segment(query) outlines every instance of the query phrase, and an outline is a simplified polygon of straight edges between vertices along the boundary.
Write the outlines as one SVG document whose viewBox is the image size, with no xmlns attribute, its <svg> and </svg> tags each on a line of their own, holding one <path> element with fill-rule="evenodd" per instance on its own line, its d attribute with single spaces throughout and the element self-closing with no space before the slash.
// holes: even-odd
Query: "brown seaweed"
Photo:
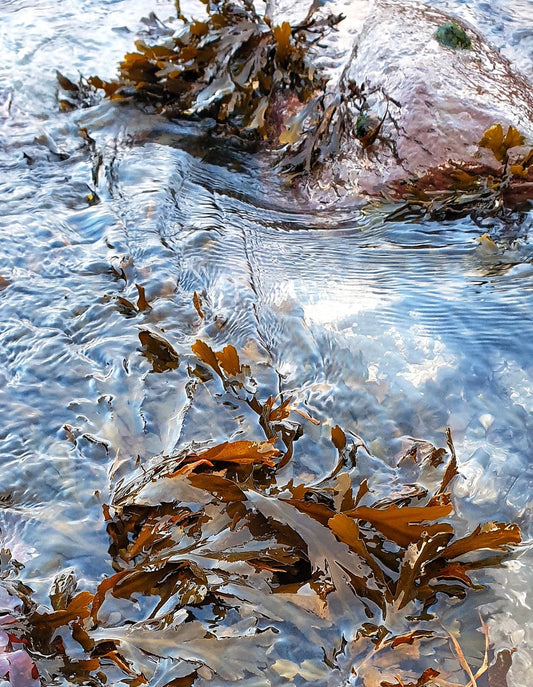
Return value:
<svg viewBox="0 0 533 687">
<path fill-rule="evenodd" d="M 293 397 L 260 399 L 251 370 L 231 345 L 218 352 L 201 340 L 192 345 L 196 362 L 215 373 L 209 380 L 190 365 L 190 373 L 201 384 L 219 384 L 230 397 L 253 412 L 264 438 L 229 440 L 213 446 L 193 443 L 172 455 L 156 457 L 117 483 L 112 501 L 104 507 L 113 569 L 92 591 L 80 591 L 71 570 L 58 575 L 50 591 L 50 609 L 38 608 L 31 602 L 31 590 L 4 580 L 9 597 L 17 603 L 1 618 L 0 638 L 5 627 L 8 634 L 0 669 L 31 666 L 42 675 L 61 674 L 75 684 L 149 684 L 158 661 L 172 659 L 167 684 L 194 684 L 198 677 L 209 675 L 224 684 L 242 679 L 250 669 L 257 675 L 268 669 L 292 678 L 351 670 L 364 677 L 380 672 L 380 687 L 419 687 L 444 684 L 465 687 L 504 685 L 512 652 L 491 653 L 486 625 L 481 621 L 486 640 L 484 663 L 471 669 L 454 634 L 445 634 L 429 612 L 441 598 L 463 599 L 469 590 L 480 590 L 475 571 L 502 563 L 522 539 L 515 524 L 492 522 L 480 524 L 463 535 L 457 534 L 450 489 L 460 470 L 449 430 L 446 448 L 437 448 L 426 442 L 415 442 L 403 460 L 414 460 L 433 472 L 436 479 L 434 490 L 412 484 L 376 499 L 371 480 L 359 480 L 353 457 L 359 450 L 341 427 L 324 428 L 339 459 L 336 469 L 321 482 L 308 484 L 283 477 L 294 454 L 294 442 L 314 420 L 296 406 Z M 274 626 L 281 603 L 302 632 L 309 631 L 309 620 L 347 611 L 359 603 L 369 619 L 353 627 L 353 639 L 327 651 L 322 667 L 277 659 L 269 664 L 264 648 L 276 644 Z M 470 682 L 460 684 L 448 669 L 427 667 L 415 676 L 407 659 L 421 643 L 432 642 L 443 651 L 443 641 Z M 122 615 L 131 604 L 132 619 L 117 625 L 108 621 L 118 599 Z M 402 617 L 405 631 L 398 633 L 398 617 Z M 228 625 L 228 618 L 238 615 L 239 623 Z M 305 600 L 301 617 L 294 609 Z M 324 641 L 312 632 L 313 642 Z M 250 619 L 250 604 L 257 617 Z"/>
</svg>

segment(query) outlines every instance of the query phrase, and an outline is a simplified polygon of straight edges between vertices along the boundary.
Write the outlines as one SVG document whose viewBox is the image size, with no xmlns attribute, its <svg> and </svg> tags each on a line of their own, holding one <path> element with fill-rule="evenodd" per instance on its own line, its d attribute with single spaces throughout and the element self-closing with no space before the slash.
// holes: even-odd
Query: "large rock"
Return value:
<svg viewBox="0 0 533 687">
<path fill-rule="evenodd" d="M 533 99 L 531 85 L 524 76 L 514 71 L 508 60 L 486 42 L 472 27 L 457 19 L 420 3 L 407 0 L 377 0 L 366 2 L 358 1 L 346 4 L 328 3 L 325 8 L 347 14 L 337 36 L 332 36 L 326 49 L 332 76 L 328 86 L 332 91 L 342 87 L 342 80 L 365 84 L 370 110 L 378 120 L 389 110 L 375 144 L 365 149 L 355 137 L 349 137 L 336 157 L 322 166 L 317 173 L 322 188 L 346 189 L 350 194 L 375 193 L 391 186 L 398 188 L 405 180 L 420 177 L 444 165 L 481 170 L 502 170 L 491 151 L 478 146 L 484 131 L 495 124 L 516 127 L 526 138 L 526 143 L 533 144 Z M 436 29 L 451 21 L 463 28 L 471 42 L 471 49 L 456 49 L 441 45 L 435 38 Z M 516 156 L 523 155 L 528 147 L 512 151 Z"/>
</svg>

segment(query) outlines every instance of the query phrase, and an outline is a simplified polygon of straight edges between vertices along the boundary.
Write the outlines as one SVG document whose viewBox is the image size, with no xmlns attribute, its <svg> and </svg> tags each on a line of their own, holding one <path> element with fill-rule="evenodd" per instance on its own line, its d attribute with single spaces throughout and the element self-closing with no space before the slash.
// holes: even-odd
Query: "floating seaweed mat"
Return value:
<svg viewBox="0 0 533 687">
<path fill-rule="evenodd" d="M 73 82 L 61 73 L 56 76 L 64 95 L 60 100 L 60 107 L 66 111 L 93 104 L 100 89 L 110 99 L 116 101 L 132 100 L 143 103 L 170 118 L 207 117 L 216 121 L 221 132 L 268 141 L 269 145 L 282 151 L 280 163 L 285 172 L 296 175 L 306 172 L 339 150 L 343 136 L 348 135 L 359 139 L 364 150 L 376 140 L 388 112 L 378 121 L 369 113 L 365 87 L 342 81 L 334 93 L 326 88 L 328 79 L 316 62 L 316 48 L 327 34 L 333 31 L 344 16 L 317 12 L 319 4 L 311 2 L 308 14 L 300 23 L 292 25 L 285 21 L 278 25 L 274 24 L 267 8 L 262 16 L 253 4 L 244 0 L 217 0 L 206 3 L 206 21 L 186 18 L 178 7 L 178 17 L 181 28 L 175 31 L 159 22 L 154 27 L 162 42 L 153 45 L 137 39 L 136 51 L 126 54 L 119 67 L 117 80 L 106 81 L 97 76 Z"/>
<path fill-rule="evenodd" d="M 432 474 L 433 489 L 422 484 L 392 485 L 389 494 L 376 499 L 371 481 L 358 478 L 357 463 L 362 444 L 338 426 L 327 427 L 336 464 L 330 475 L 318 483 L 305 484 L 288 477 L 295 444 L 309 423 L 320 422 L 297 407 L 292 397 L 260 399 L 251 371 L 231 345 L 218 352 L 199 340 L 192 346 L 196 366 L 189 369 L 198 384 L 215 385 L 220 402 L 244 406 L 255 415 L 262 438 L 229 440 L 216 446 L 194 443 L 171 455 L 148 459 L 133 474 L 116 482 L 113 499 L 104 509 L 113 569 L 93 591 L 80 591 L 72 571 L 59 574 L 50 593 L 51 611 L 34 606 L 29 588 L 18 582 L 8 556 L 4 559 L 0 603 L 7 608 L 0 620 L 0 667 L 13 685 L 50 683 L 62 676 L 74 684 L 185 685 L 220 684 L 358 684 L 383 687 L 421 687 L 425 685 L 504 686 L 512 658 L 510 650 L 493 653 L 484 621 L 480 617 L 481 662 L 473 666 L 461 649 L 461 635 L 442 628 L 438 616 L 447 599 L 464 600 L 468 591 L 483 588 L 475 578 L 481 569 L 502 564 L 521 541 L 519 528 L 511 523 L 489 522 L 472 527 L 466 535 L 456 534 L 451 487 L 460 470 L 449 429 L 446 448 L 437 448 L 426 442 L 413 442 L 403 459 Z"/>
</svg>

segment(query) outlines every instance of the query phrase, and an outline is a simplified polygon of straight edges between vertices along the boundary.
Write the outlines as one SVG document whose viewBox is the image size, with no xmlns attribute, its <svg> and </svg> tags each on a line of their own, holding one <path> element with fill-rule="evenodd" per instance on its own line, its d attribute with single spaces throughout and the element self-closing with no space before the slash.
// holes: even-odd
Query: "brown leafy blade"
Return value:
<svg viewBox="0 0 533 687">
<path fill-rule="evenodd" d="M 198 676 L 198 672 L 199 671 L 195 670 L 189 674 L 190 675 L 175 678 L 166 684 L 165 687 L 192 687 L 194 684 Z"/>
<path fill-rule="evenodd" d="M 60 72 L 56 69 L 56 75 L 59 85 L 62 89 L 66 91 L 70 91 L 76 93 L 79 91 L 79 86 L 74 83 Z"/>
<path fill-rule="evenodd" d="M 431 536 L 437 534 L 446 533 L 453 534 L 453 528 L 448 523 L 441 523 L 433 525 L 419 524 L 428 521 L 438 520 L 447 516 L 453 511 L 450 504 L 445 505 L 425 506 L 418 507 L 408 506 L 400 508 L 393 504 L 388 507 L 380 510 L 364 506 L 360 506 L 345 513 L 355 519 L 369 522 L 380 532 L 400 546 L 405 547 L 420 540 L 424 532 Z"/>
<path fill-rule="evenodd" d="M 165 476 L 168 478 L 180 477 L 182 478 L 188 476 L 196 470 L 201 467 L 213 467 L 213 463 L 211 461 L 204 459 L 199 459 L 192 462 L 188 462 L 184 465 L 179 468 Z"/>
<path fill-rule="evenodd" d="M 282 402 L 276 408 L 274 405 L 277 399 L 271 396 L 270 396 L 263 405 L 262 413 L 265 423 L 272 423 L 281 422 L 289 416 L 292 409 L 290 405 L 293 399 L 292 395 Z"/>
<path fill-rule="evenodd" d="M 323 478 L 320 483 L 323 484 L 330 482 L 340 473 L 342 469 L 348 466 L 354 467 L 358 446 L 352 439 L 348 440 L 343 430 L 337 425 L 331 429 L 331 440 L 338 452 L 338 456 L 336 464 L 333 468 L 330 473 Z"/>
<path fill-rule="evenodd" d="M 398 490 L 392 491 L 384 497 L 373 503 L 371 507 L 378 509 L 394 504 L 398 506 L 406 506 L 415 500 L 419 500 L 427 496 L 427 491 L 423 486 L 416 484 L 411 485 L 407 485 Z M 430 500 L 425 506 L 442 505 L 444 502 L 441 496 Z"/>
<path fill-rule="evenodd" d="M 514 524 L 490 522 L 480 525 L 469 535 L 453 542 L 442 552 L 442 556 L 447 559 L 451 559 L 469 552 L 482 549 L 505 550 L 511 545 L 518 544 L 522 541 L 521 537 L 520 528 Z"/>
<path fill-rule="evenodd" d="M 434 570 L 430 568 L 426 570 L 426 575 L 424 576 L 428 579 L 434 578 L 435 579 L 448 579 L 457 580 L 469 587 L 475 589 L 479 589 L 483 586 L 474 584 L 467 573 L 469 568 L 463 564 L 457 562 L 453 562 L 443 566 L 439 566 Z"/>
<path fill-rule="evenodd" d="M 200 297 L 196 291 L 194 291 L 193 298 L 193 303 L 196 310 L 199 316 L 202 320 L 206 317 L 202 308 L 201 298 Z"/>
<path fill-rule="evenodd" d="M 99 659 L 107 658 L 112 662 L 123 672 L 133 678 L 137 677 L 137 675 L 123 656 L 115 649 L 102 653 L 98 652 L 97 655 Z M 134 679 L 134 685 L 136 681 L 138 686 L 139 683 Z M 145 680 L 144 683 L 140 683 L 145 685 Z M 97 646 L 97 651 L 99 648 Z"/>
<path fill-rule="evenodd" d="M 431 443 L 426 441 L 415 439 L 410 439 L 413 443 L 399 461 L 397 466 L 401 466 L 404 462 L 413 461 L 417 464 L 423 466 L 429 466 L 436 468 L 442 464 L 447 454 L 446 450 L 442 448 L 437 448 Z"/>
<path fill-rule="evenodd" d="M 483 136 L 479 142 L 479 146 L 491 150 L 495 157 L 500 162 L 504 162 L 507 158 L 507 153 L 510 148 L 524 144 L 525 139 L 518 130 L 509 125 L 507 132 L 504 137 L 502 124 L 496 124 L 485 131 Z"/>
<path fill-rule="evenodd" d="M 356 503 L 354 502 L 352 486 L 352 479 L 349 473 L 343 472 L 337 476 L 333 492 L 333 505 L 336 512 L 341 512 L 352 509 L 356 507 Z"/>
<path fill-rule="evenodd" d="M 71 602 L 77 587 L 77 583 L 75 575 L 71 568 L 56 576 L 49 594 L 51 603 L 54 611 L 58 611 L 65 610 Z"/>
<path fill-rule="evenodd" d="M 188 480 L 193 486 L 215 494 L 221 501 L 230 503 L 246 500 L 246 495 L 238 486 L 235 482 L 217 475 L 205 473 L 193 474 L 189 475 Z"/>
<path fill-rule="evenodd" d="M 224 379 L 224 375 L 221 369 L 216 355 L 209 345 L 199 339 L 191 347 L 194 354 L 204 363 L 213 369 L 218 374 L 221 379 Z"/>
<path fill-rule="evenodd" d="M 107 531 L 111 539 L 110 553 L 116 562 L 120 559 L 118 566 L 123 569 L 123 561 L 129 564 L 132 559 L 140 554 L 144 556 L 148 554 L 153 555 L 163 549 L 167 542 L 174 538 L 201 515 L 201 511 L 194 513 L 188 508 L 179 507 L 172 503 L 162 503 L 156 506 L 143 506 L 132 505 L 117 509 L 112 518 L 108 517 Z"/>
<path fill-rule="evenodd" d="M 319 522 L 324 526 L 327 526 L 328 522 L 334 515 L 334 511 L 325 504 L 310 500 L 289 499 L 285 501 L 289 503 L 303 513 L 311 517 Z"/>
<path fill-rule="evenodd" d="M 418 679 L 416 683 L 411 682 L 405 683 L 399 676 L 396 683 L 391 683 L 383 680 L 380 684 L 380 687 L 424 687 L 430 682 L 437 677 L 440 673 L 434 669 L 428 668 L 422 674 Z"/>
<path fill-rule="evenodd" d="M 378 564 L 369 552 L 364 542 L 359 535 L 359 529 L 357 523 L 351 518 L 343 514 L 338 514 L 328 520 L 328 526 L 338 539 L 346 544 L 366 562 L 372 571 L 377 582 L 388 592 L 388 583 L 382 570 Z M 389 599 L 390 601 L 390 593 L 388 593 Z"/>
<path fill-rule="evenodd" d="M 153 372 L 160 373 L 170 370 L 177 369 L 179 364 L 179 357 L 172 345 L 161 336 L 145 329 L 139 332 L 139 338 L 142 345 L 142 352 L 145 356 L 152 364 Z"/>
<path fill-rule="evenodd" d="M 435 633 L 433 631 L 421 630 L 416 630 L 402 635 L 398 635 L 392 638 L 388 639 L 385 643 L 390 643 L 392 646 L 394 648 L 403 644 L 412 644 L 416 641 L 421 639 L 433 637 Z"/>
<path fill-rule="evenodd" d="M 141 312 L 152 309 L 148 302 L 146 298 L 145 291 L 145 287 L 141 286 L 142 285 L 135 284 L 138 292 L 138 297 L 137 308 L 139 312 Z"/>
<path fill-rule="evenodd" d="M 93 595 L 89 592 L 81 592 L 73 598 L 65 609 L 56 611 L 52 613 L 36 613 L 32 616 L 31 620 L 34 626 L 52 628 L 54 629 L 65 625 L 74 620 L 84 619 L 90 616 L 89 604 L 93 601 Z"/>
<path fill-rule="evenodd" d="M 457 459 L 450 429 L 449 426 L 446 430 L 447 445 L 451 456 L 446 468 L 440 487 L 436 494 L 437 495 L 443 494 L 454 477 L 459 474 L 457 464 Z"/>
<path fill-rule="evenodd" d="M 445 547 L 452 535 L 449 531 L 432 536 L 428 536 L 427 533 L 423 533 L 421 539 L 416 543 L 411 543 L 408 547 L 404 555 L 401 565 L 394 598 L 398 605 L 398 609 L 402 609 L 411 601 L 417 598 L 419 594 L 419 581 L 425 564 L 437 556 L 438 552 Z"/>
<path fill-rule="evenodd" d="M 241 373 L 242 369 L 236 349 L 231 345 L 227 345 L 222 351 L 215 354 L 220 367 L 226 374 L 228 376 L 236 376 Z"/>
<path fill-rule="evenodd" d="M 476 681 L 485 674 L 489 666 L 489 654 L 490 644 L 489 631 L 488 627 L 483 618 L 480 612 L 478 612 L 482 630 L 484 635 L 485 641 L 483 660 L 481 665 L 475 673 L 474 677 Z M 478 687 L 482 687 L 481 686 L 478 682 Z"/>
<path fill-rule="evenodd" d="M 90 672 L 97 671 L 100 667 L 100 660 L 97 658 L 93 658 L 85 660 L 79 660 L 73 661 L 66 657 L 64 659 L 65 665 L 60 668 L 62 674 L 66 677 L 75 678 L 78 685 L 83 680 L 86 685 L 90 681 Z"/>
<path fill-rule="evenodd" d="M 295 174 L 310 172 L 314 165 L 323 161 L 338 149 L 348 120 L 342 95 L 331 96 L 326 94 L 315 97 L 294 117 L 287 121 L 287 130 L 281 135 L 279 140 L 280 144 L 293 142 L 291 146 L 285 154 L 280 166 L 282 170 L 291 172 Z"/>
<path fill-rule="evenodd" d="M 503 145 L 503 129 L 500 123 L 491 127 L 485 131 L 483 136 L 479 142 L 479 146 L 486 148 L 491 150 L 498 161 L 503 161 L 506 151 Z"/>
<path fill-rule="evenodd" d="M 106 96 L 112 100 L 119 99 L 123 99 L 127 96 L 121 95 L 117 92 L 124 85 L 117 81 L 108 82 L 101 79 L 98 76 L 88 77 L 88 82 L 93 88 L 103 90 Z"/>
<path fill-rule="evenodd" d="M 508 149 L 518 146 L 523 145 L 525 140 L 523 135 L 515 128 L 511 126 L 509 126 L 503 143 L 507 150 Z"/>
<path fill-rule="evenodd" d="M 291 50 L 290 40 L 292 32 L 291 25 L 285 21 L 281 25 L 273 27 L 273 36 L 276 43 L 276 56 L 279 64 L 284 64 Z"/>
<path fill-rule="evenodd" d="M 134 317 L 138 313 L 138 309 L 132 302 L 125 298 L 121 296 L 117 296 L 118 307 L 119 311 L 123 313 L 127 317 Z"/>
<path fill-rule="evenodd" d="M 318 420 L 299 408 L 295 407 L 292 407 L 292 410 L 308 421 L 315 426 L 319 426 L 321 424 L 319 420 Z"/>
<path fill-rule="evenodd" d="M 202 363 L 209 367 L 220 377 L 226 391 L 236 397 L 238 401 L 243 401 L 258 415 L 262 415 L 262 406 L 256 396 L 256 381 L 251 377 L 250 366 L 241 364 L 236 350 L 232 345 L 228 345 L 221 351 L 215 351 L 207 344 L 198 339 L 193 346 L 192 350 Z M 267 438 L 271 438 L 272 434 L 267 432 Z M 205 376 L 197 375 L 204 380 Z"/>
<path fill-rule="evenodd" d="M 357 506 L 366 494 L 371 492 L 368 486 L 368 480 L 364 479 L 360 484 L 357 492 L 354 505 Z M 343 510 L 347 510 L 344 507 Z"/>
<path fill-rule="evenodd" d="M 278 471 L 284 468 L 292 459 L 294 448 L 294 442 L 303 434 L 303 428 L 299 423 L 288 419 L 292 411 L 294 411 L 313 423 L 313 419 L 303 412 L 291 405 L 293 397 L 289 397 L 283 401 L 276 407 L 274 405 L 279 396 L 274 397 L 270 396 L 262 405 L 258 400 L 255 393 L 245 401 L 248 405 L 259 417 L 259 424 L 268 439 L 280 438 L 284 446 L 284 454 L 276 466 Z M 246 373 L 250 375 L 250 370 L 246 367 Z M 255 380 L 248 378 L 255 385 Z"/>
<path fill-rule="evenodd" d="M 272 458 L 281 456 L 281 452 L 273 446 L 278 437 L 271 438 L 271 440 L 259 442 L 242 440 L 243 441 L 226 442 L 205 451 L 197 455 L 189 456 L 187 460 L 194 460 L 199 459 L 214 462 L 234 463 L 239 465 L 252 464 L 263 464 L 271 467 L 275 465 Z"/>
<path fill-rule="evenodd" d="M 369 578 L 365 575 L 357 575 L 354 571 L 353 567 L 349 567 L 337 561 L 335 564 L 345 577 L 353 591 L 362 600 L 367 599 L 371 601 L 380 609 L 381 613 L 385 614 L 387 601 L 384 597 L 382 590 L 377 587 L 377 585 L 369 584 Z M 367 611 L 367 615 L 373 615 L 371 611 Z M 368 607 L 365 602 L 365 607 Z"/>
<path fill-rule="evenodd" d="M 479 181 L 474 175 L 470 174 L 464 170 L 457 168 L 451 172 L 451 176 L 454 181 L 453 188 L 463 190 L 465 191 L 474 189 L 478 185 Z"/>
<path fill-rule="evenodd" d="M 521 162 L 511 165 L 509 169 L 511 174 L 515 176 L 527 178 L 528 176 L 529 169 L 533 164 L 533 147 L 526 155 Z"/>
<path fill-rule="evenodd" d="M 529 151 L 522 161 L 521 160 L 520 164 L 523 169 L 527 169 L 529 167 L 533 165 L 533 148 L 529 150 Z"/>
<path fill-rule="evenodd" d="M 331 438 L 334 445 L 336 449 L 340 452 L 345 448 L 346 444 L 346 436 L 343 430 L 337 425 L 331 428 Z"/>
<path fill-rule="evenodd" d="M 388 114 L 388 101 L 387 106 L 385 112 L 380 120 L 372 123 L 359 139 L 363 149 L 365 150 L 373 144 L 377 138 L 382 127 Z"/>
<path fill-rule="evenodd" d="M 131 570 L 124 570 L 108 578 L 106 578 L 99 584 L 94 596 L 90 613 L 90 615 L 96 623 L 98 612 L 105 599 L 107 592 L 113 588 L 117 582 L 131 573 Z"/>
</svg>

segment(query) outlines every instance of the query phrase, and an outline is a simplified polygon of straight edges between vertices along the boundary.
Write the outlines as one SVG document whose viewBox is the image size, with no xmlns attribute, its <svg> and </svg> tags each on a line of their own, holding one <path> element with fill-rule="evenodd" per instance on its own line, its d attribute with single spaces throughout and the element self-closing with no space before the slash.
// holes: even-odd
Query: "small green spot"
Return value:
<svg viewBox="0 0 533 687">
<path fill-rule="evenodd" d="M 455 49 L 459 49 L 468 50 L 472 49 L 472 45 L 471 41 L 462 27 L 452 22 L 448 22 L 440 26 L 435 32 L 434 37 L 441 45 Z"/>
<path fill-rule="evenodd" d="M 356 130 L 355 128 L 357 138 L 362 138 L 369 133 L 371 127 L 372 121 L 370 116 L 366 113 L 362 112 L 358 116 L 356 120 Z"/>
</svg>

